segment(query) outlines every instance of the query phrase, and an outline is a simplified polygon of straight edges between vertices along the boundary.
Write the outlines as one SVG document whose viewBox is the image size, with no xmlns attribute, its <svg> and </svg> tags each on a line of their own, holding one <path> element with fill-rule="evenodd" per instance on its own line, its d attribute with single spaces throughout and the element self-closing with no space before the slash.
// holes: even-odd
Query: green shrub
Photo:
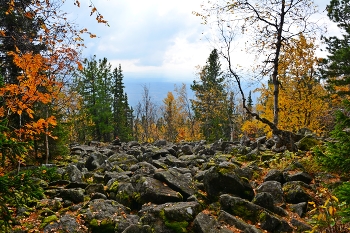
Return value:
<svg viewBox="0 0 350 233">
<path fill-rule="evenodd" d="M 343 222 L 350 222 L 350 182 L 346 182 L 344 183 L 338 187 L 336 189 L 334 193 L 339 200 L 340 204 L 341 202 L 341 207 L 340 214 L 343 218 Z"/>
<path fill-rule="evenodd" d="M 314 150 L 317 157 L 317 161 L 323 166 L 329 170 L 337 172 L 344 173 L 350 172 L 350 118 L 347 113 L 350 111 L 350 101 L 344 101 L 344 110 L 336 112 L 336 125 L 334 129 L 331 133 L 331 137 L 334 141 L 326 143 L 326 147 L 317 146 Z"/>
<path fill-rule="evenodd" d="M 36 200 L 40 199 L 44 197 L 44 191 L 39 185 L 34 177 L 42 179 L 49 182 L 59 179 L 59 177 L 56 171 L 56 168 L 39 167 L 39 168 L 32 170 L 27 170 L 15 175 L 11 173 L 0 177 L 0 232 L 7 232 L 10 227 L 13 220 L 13 209 L 22 206 L 29 206 L 35 204 Z"/>
</svg>

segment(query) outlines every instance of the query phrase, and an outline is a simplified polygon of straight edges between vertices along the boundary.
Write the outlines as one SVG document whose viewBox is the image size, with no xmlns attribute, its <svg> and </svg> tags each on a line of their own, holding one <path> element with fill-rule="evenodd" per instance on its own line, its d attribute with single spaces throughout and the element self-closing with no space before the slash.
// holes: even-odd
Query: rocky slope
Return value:
<svg viewBox="0 0 350 233">
<path fill-rule="evenodd" d="M 320 184 L 315 180 L 315 174 L 308 173 L 300 159 L 305 153 L 300 151 L 295 153 L 276 149 L 274 140 L 263 137 L 253 140 L 245 138 L 238 142 L 219 141 L 210 145 L 204 142 L 190 143 L 185 142 L 174 144 L 162 140 L 151 144 L 143 144 L 133 141 L 126 143 L 116 142 L 110 145 L 75 145 L 71 147 L 71 163 L 64 167 L 57 168 L 62 180 L 41 184 L 45 189 L 46 198 L 37 203 L 35 207 L 18 211 L 18 217 L 23 224 L 40 225 L 39 229 L 43 232 L 76 232 L 161 233 L 194 232 L 198 233 L 235 232 L 255 233 L 262 232 L 304 232 L 312 229 L 305 219 L 311 209 L 307 202 L 315 201 L 316 186 Z M 307 150 L 318 141 L 312 136 L 300 135 L 299 149 Z"/>
</svg>

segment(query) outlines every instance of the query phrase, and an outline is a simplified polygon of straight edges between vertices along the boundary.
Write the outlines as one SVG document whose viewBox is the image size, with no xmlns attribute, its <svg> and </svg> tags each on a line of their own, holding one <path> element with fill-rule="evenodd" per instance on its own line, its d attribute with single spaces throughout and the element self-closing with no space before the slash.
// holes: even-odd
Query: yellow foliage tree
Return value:
<svg viewBox="0 0 350 233">
<path fill-rule="evenodd" d="M 278 69 L 280 86 L 280 99 L 278 107 L 280 111 L 280 115 L 279 128 L 285 130 L 296 132 L 302 128 L 308 128 L 317 134 L 322 133 L 325 126 L 322 117 L 328 114 L 329 104 L 324 98 L 327 92 L 321 82 L 317 79 L 315 69 L 318 61 L 314 54 L 315 46 L 313 40 L 308 40 L 302 35 L 297 39 L 293 39 L 291 43 L 285 45 L 281 55 Z M 257 107 L 257 111 L 262 112 L 261 116 L 271 120 L 273 119 L 273 88 L 271 82 L 269 84 L 258 89 L 261 94 Z"/>
<path fill-rule="evenodd" d="M 35 136 L 44 132 L 50 125 L 52 126 L 56 125 L 55 117 L 51 116 L 44 119 L 34 120 L 34 108 L 35 104 L 40 103 L 46 104 L 49 103 L 58 96 L 59 91 L 61 87 L 61 83 L 57 82 L 56 81 L 53 76 L 49 76 L 45 73 L 51 69 L 49 68 L 50 60 L 43 57 L 39 54 L 25 53 L 27 54 L 19 54 L 11 52 L 11 54 L 14 58 L 14 63 L 22 70 L 22 74 L 17 77 L 19 83 L 5 85 L 0 88 L 0 96 L 3 97 L 4 105 L 0 107 L 0 115 L 3 119 L 15 114 L 20 117 L 25 113 L 32 121 L 20 125 L 21 127 L 12 131 L 17 134 L 17 138 L 23 141 L 29 140 L 33 140 Z"/>
<path fill-rule="evenodd" d="M 186 94 L 186 87 L 184 83 L 181 88 L 176 90 L 178 95 L 174 96 L 172 92 L 168 92 L 167 97 L 163 101 L 163 106 L 161 106 L 162 118 L 162 137 L 169 141 L 179 141 L 183 140 L 187 141 L 191 141 L 203 139 L 200 133 L 200 127 L 199 123 L 194 122 L 194 119 L 191 114 L 192 114 L 189 107 L 186 111 L 186 103 L 190 104 Z"/>
<path fill-rule="evenodd" d="M 188 96 L 186 84 L 183 83 L 180 87 L 175 87 L 176 96 L 176 100 L 183 116 L 184 120 L 183 124 L 178 128 L 178 135 L 177 140 L 194 141 L 200 140 L 204 138 L 200 131 L 200 122 L 196 121 L 195 118 L 194 114 L 192 110 L 192 105 L 190 100 Z"/>
</svg>

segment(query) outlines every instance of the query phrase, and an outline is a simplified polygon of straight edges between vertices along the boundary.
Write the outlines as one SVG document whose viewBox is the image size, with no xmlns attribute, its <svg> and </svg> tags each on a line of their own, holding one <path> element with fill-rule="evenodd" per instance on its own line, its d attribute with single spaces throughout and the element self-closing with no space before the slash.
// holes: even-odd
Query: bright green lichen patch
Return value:
<svg viewBox="0 0 350 233">
<path fill-rule="evenodd" d="M 116 182 L 112 182 L 114 183 L 110 186 L 109 191 L 112 192 L 117 192 L 119 186 L 119 182 L 118 181 L 114 181 Z"/>
<path fill-rule="evenodd" d="M 41 225 L 40 226 L 41 230 L 42 229 L 47 225 L 53 222 L 59 221 L 58 220 L 58 219 L 56 215 L 50 215 L 52 216 L 45 217 L 43 220 Z"/>
<path fill-rule="evenodd" d="M 179 222 L 173 221 L 175 222 L 170 222 L 166 221 L 165 224 L 165 226 L 173 230 L 175 231 L 173 232 L 180 233 L 186 233 L 187 231 L 188 222 L 184 221 Z"/>
<path fill-rule="evenodd" d="M 115 231 L 115 223 L 111 220 L 107 219 L 101 220 L 92 219 L 89 225 L 92 233 L 96 233 L 100 232 L 107 233 L 114 233 Z"/>
</svg>

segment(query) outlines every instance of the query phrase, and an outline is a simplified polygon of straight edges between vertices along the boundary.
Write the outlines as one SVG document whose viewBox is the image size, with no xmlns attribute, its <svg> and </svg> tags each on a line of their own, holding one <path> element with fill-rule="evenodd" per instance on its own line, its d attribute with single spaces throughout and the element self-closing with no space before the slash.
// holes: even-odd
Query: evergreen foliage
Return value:
<svg viewBox="0 0 350 233">
<path fill-rule="evenodd" d="M 39 168 L 32 170 L 28 170 L 15 175 L 11 174 L 0 176 L 0 232 L 7 232 L 13 222 L 12 215 L 11 207 L 32 206 L 36 204 L 36 200 L 40 199 L 44 197 L 44 190 L 38 185 L 37 179 L 41 179 L 49 182 L 54 181 L 59 179 L 60 177 L 56 171 L 56 168 L 39 167 Z"/>
<path fill-rule="evenodd" d="M 331 133 L 331 137 L 335 140 L 327 143 L 324 151 L 319 146 L 315 150 L 318 160 L 321 164 L 327 168 L 332 171 L 336 171 L 344 174 L 350 172 L 350 115 L 349 117 L 350 109 L 350 102 L 346 100 L 344 103 L 345 110 L 338 110 L 336 113 L 336 124 L 334 129 Z"/>
<path fill-rule="evenodd" d="M 328 38 L 324 38 L 327 45 L 327 49 L 329 54 L 330 54 L 327 59 L 324 59 L 324 63 L 326 68 L 323 70 L 323 74 L 327 79 L 328 83 L 340 94 L 350 94 L 350 91 L 348 87 L 350 83 L 350 65 L 349 67 L 350 59 L 350 0 L 331 0 L 329 5 L 327 7 L 329 19 L 336 23 L 343 33 L 341 38 L 334 36 Z"/>
<path fill-rule="evenodd" d="M 0 36 L 0 74 L 4 75 L 6 83 L 17 83 L 17 77 L 21 70 L 14 64 L 12 56 L 7 53 L 10 51 L 16 51 L 17 47 L 22 53 L 29 52 L 39 53 L 47 48 L 46 47 L 43 42 L 40 42 L 38 33 L 40 29 L 41 18 L 37 17 L 28 17 L 28 15 L 32 13 L 30 6 L 33 2 L 30 0 L 13 1 L 14 6 L 17 10 L 9 12 L 8 11 L 10 0 L 4 0 L 0 2 L 0 28 L 6 36 Z"/>
<path fill-rule="evenodd" d="M 124 91 L 125 87 L 123 81 L 124 76 L 123 75 L 121 66 L 119 63 L 119 67 L 115 68 L 113 72 L 113 90 L 112 88 L 113 96 L 113 121 L 114 127 L 113 134 L 114 138 L 118 137 L 121 141 L 128 141 L 132 139 L 133 117 L 132 115 L 133 113 L 132 109 L 129 107 L 127 95 Z"/>
<path fill-rule="evenodd" d="M 0 166 L 2 167 L 6 166 L 6 163 L 9 162 L 12 164 L 17 164 L 18 160 L 20 159 L 26 154 L 29 147 L 29 144 L 24 142 L 19 142 L 12 138 L 7 137 L 7 136 L 10 132 L 9 128 L 7 126 L 7 119 L 0 121 L 0 151 L 1 157 Z"/>
<path fill-rule="evenodd" d="M 337 187 L 334 193 L 338 197 L 340 202 L 343 204 L 342 207 L 340 214 L 343 218 L 343 222 L 350 222 L 350 182 L 345 182 L 338 187 Z"/>
<path fill-rule="evenodd" d="M 227 93 L 225 90 L 225 79 L 222 71 L 221 70 L 221 65 L 219 59 L 219 55 L 216 49 L 214 49 L 209 56 L 205 66 L 200 70 L 198 82 L 195 80 L 191 86 L 191 90 L 195 92 L 196 99 L 192 100 L 192 106 L 196 119 L 201 122 L 201 131 L 205 139 L 209 141 L 213 141 L 222 138 L 228 139 L 230 134 L 228 115 L 229 106 L 227 104 Z"/>
<path fill-rule="evenodd" d="M 129 107 L 127 96 L 124 92 L 123 76 L 121 66 L 111 71 L 111 67 L 106 58 L 100 59 L 97 61 L 95 55 L 92 59 L 84 61 L 85 67 L 77 74 L 77 92 L 81 95 L 82 99 L 80 113 L 82 121 L 77 122 L 75 127 L 79 132 L 79 141 L 85 142 L 91 140 L 110 142 L 113 138 L 118 137 L 123 140 L 130 140 L 132 137 L 132 111 Z"/>
<path fill-rule="evenodd" d="M 101 141 L 111 141 L 111 134 L 113 130 L 112 123 L 112 115 L 111 104 L 112 100 L 111 89 L 111 67 L 106 58 L 100 59 L 97 61 L 95 56 L 89 60 L 85 59 L 84 63 L 85 67 L 79 74 L 77 81 L 78 93 L 82 96 L 83 100 L 82 109 L 85 111 L 90 122 L 85 123 L 89 124 L 82 127 L 90 129 L 86 132 L 85 130 L 81 135 L 80 141 L 94 140 Z"/>
</svg>

